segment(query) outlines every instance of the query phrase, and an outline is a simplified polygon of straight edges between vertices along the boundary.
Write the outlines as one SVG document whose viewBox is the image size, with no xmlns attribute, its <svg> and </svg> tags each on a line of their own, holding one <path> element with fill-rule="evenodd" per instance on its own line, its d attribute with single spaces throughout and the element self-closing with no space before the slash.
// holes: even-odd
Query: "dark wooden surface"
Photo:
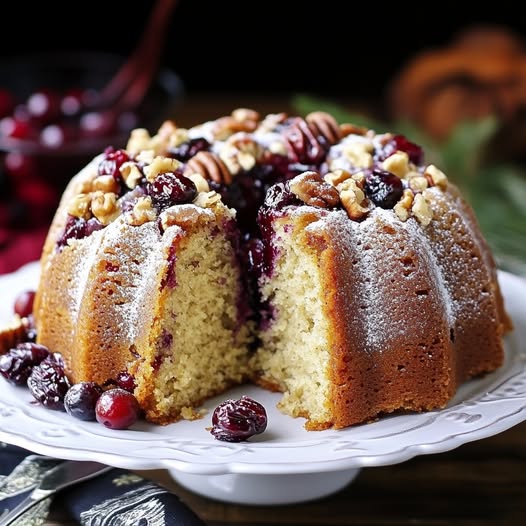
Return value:
<svg viewBox="0 0 526 526">
<path fill-rule="evenodd" d="M 348 487 L 324 499 L 295 505 L 267 507 L 226 504 L 201 497 L 178 486 L 164 469 L 137 473 L 164 485 L 178 495 L 210 526 L 249 526 L 272 525 L 317 526 L 356 525 L 373 526 L 445 526 L 456 525 L 469 526 L 526 525 L 526 422 L 495 436 L 469 443 L 449 452 L 420 456 L 396 465 L 363 469 L 358 476 Z M 217 97 L 189 97 L 173 117 L 180 126 L 187 126 L 223 115 L 240 106 L 251 107 L 263 113 L 290 110 L 287 99 L 282 97 L 273 99 L 250 96 L 223 96 Z M 69 517 L 65 516 L 58 499 L 45 526 L 79 526 Z"/>
</svg>

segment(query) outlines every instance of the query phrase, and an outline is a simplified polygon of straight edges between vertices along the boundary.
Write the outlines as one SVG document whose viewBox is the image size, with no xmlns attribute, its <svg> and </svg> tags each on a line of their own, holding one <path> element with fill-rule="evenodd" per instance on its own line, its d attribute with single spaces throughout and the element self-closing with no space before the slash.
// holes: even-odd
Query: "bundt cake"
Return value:
<svg viewBox="0 0 526 526">
<path fill-rule="evenodd" d="M 202 402 L 234 385 L 250 381 L 284 394 L 278 406 L 285 413 L 306 418 L 306 429 L 344 428 L 398 410 L 424 411 L 444 407 L 464 380 L 496 369 L 503 363 L 503 334 L 511 328 L 497 281 L 495 263 L 467 203 L 439 169 L 424 162 L 423 150 L 403 136 L 366 130 L 349 124 L 338 125 L 331 115 L 317 111 L 304 118 L 273 113 L 262 118 L 254 110 L 238 109 L 230 115 L 186 130 L 166 121 L 153 137 L 144 129 L 133 130 L 126 149 L 109 148 L 72 179 L 63 195 L 45 243 L 34 311 L 39 342 L 62 354 L 71 382 L 94 381 L 106 386 L 124 372 L 133 376 L 136 396 L 149 421 L 162 424 L 198 416 Z"/>
</svg>

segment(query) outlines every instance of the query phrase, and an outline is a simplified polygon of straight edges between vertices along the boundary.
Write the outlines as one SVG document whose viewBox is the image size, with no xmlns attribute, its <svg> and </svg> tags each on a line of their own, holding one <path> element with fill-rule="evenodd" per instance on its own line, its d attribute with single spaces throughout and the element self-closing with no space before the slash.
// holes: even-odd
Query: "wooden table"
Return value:
<svg viewBox="0 0 526 526">
<path fill-rule="evenodd" d="M 136 473 L 162 484 L 180 496 L 209 526 L 239 525 L 248 526 L 272 525 L 321 526 L 343 525 L 422 526 L 462 525 L 469 526 L 526 525 L 526 422 L 496 436 L 466 444 L 450 452 L 417 457 L 397 465 L 363 469 L 355 480 L 343 490 L 324 499 L 295 505 L 271 507 L 232 505 L 214 501 L 196 495 L 178 486 L 164 469 Z M 188 126 L 226 114 L 237 107 L 251 107 L 263 113 L 291 110 L 286 97 L 266 98 L 255 96 L 190 96 L 173 116 L 179 126 Z M 45 526 L 77 526 L 76 522 L 64 515 L 58 499 Z"/>
</svg>

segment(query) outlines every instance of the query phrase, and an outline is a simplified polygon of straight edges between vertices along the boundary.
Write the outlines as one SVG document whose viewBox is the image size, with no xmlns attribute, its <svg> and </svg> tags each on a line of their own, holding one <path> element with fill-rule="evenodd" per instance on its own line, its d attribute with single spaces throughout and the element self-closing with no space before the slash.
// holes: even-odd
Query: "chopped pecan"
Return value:
<svg viewBox="0 0 526 526">
<path fill-rule="evenodd" d="M 224 140 L 235 133 L 240 132 L 252 132 L 257 128 L 260 116 L 256 111 L 243 108 L 235 109 L 230 116 L 221 117 L 214 122 L 212 132 L 216 140 Z"/>
<path fill-rule="evenodd" d="M 338 190 L 330 184 L 324 181 L 319 173 L 312 171 L 306 171 L 292 179 L 289 184 L 290 190 L 302 201 L 308 205 L 316 206 L 322 208 L 335 208 L 340 202 L 340 198 Z"/>
<path fill-rule="evenodd" d="M 211 180 L 217 183 L 232 184 L 232 175 L 222 160 L 216 155 L 207 151 L 200 151 L 188 161 L 184 170 L 184 175 L 188 177 L 193 174 L 197 173 L 207 180 Z"/>
</svg>

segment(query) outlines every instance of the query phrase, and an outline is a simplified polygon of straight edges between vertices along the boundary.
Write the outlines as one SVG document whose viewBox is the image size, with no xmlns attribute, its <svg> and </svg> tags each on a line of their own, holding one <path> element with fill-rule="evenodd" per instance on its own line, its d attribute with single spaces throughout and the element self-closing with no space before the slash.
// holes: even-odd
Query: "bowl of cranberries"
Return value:
<svg viewBox="0 0 526 526">
<path fill-rule="evenodd" d="M 118 148 L 125 145 L 130 130 L 138 126 L 154 129 L 171 116 L 183 93 L 182 83 L 176 73 L 166 69 L 159 68 L 138 102 L 109 104 L 102 95 L 125 61 L 123 57 L 97 52 L 51 53 L 5 58 L 0 65 L 0 228 L 16 227 L 31 218 L 34 223 L 48 221 L 66 184 L 73 175 L 108 146 Z"/>
</svg>

